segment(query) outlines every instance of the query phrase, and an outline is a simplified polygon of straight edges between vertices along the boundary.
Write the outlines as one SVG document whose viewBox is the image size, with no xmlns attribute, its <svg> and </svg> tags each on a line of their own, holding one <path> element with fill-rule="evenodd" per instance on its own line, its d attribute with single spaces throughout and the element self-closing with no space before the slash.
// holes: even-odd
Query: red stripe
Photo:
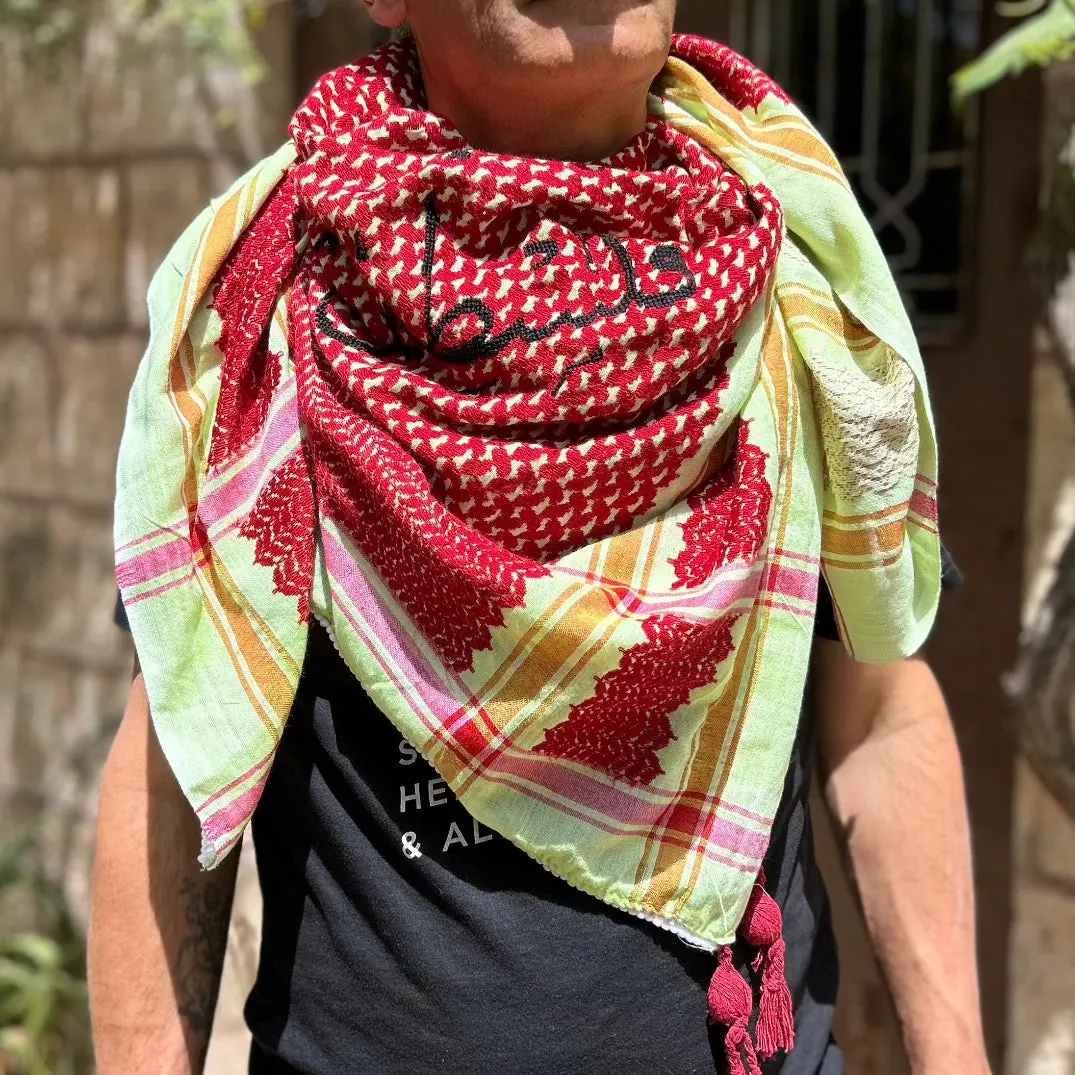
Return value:
<svg viewBox="0 0 1075 1075">
<path fill-rule="evenodd" d="M 917 490 L 912 494 L 909 504 L 910 511 L 925 519 L 936 523 L 938 519 L 938 506 L 936 498 Z"/>
</svg>

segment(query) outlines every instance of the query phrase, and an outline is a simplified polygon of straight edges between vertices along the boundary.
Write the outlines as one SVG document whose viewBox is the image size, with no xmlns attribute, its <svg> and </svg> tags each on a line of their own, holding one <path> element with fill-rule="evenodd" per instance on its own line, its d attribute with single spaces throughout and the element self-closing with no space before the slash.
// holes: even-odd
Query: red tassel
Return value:
<svg viewBox="0 0 1075 1075">
<path fill-rule="evenodd" d="M 756 1030 L 757 1052 L 766 1060 L 780 1051 L 789 1052 L 794 1046 L 794 1018 L 792 998 L 786 981 L 785 966 L 785 943 L 782 937 L 782 916 L 778 905 L 765 889 L 764 875 L 760 875 L 738 931 L 742 939 L 759 950 L 753 969 L 762 971 L 761 994 Z"/>
<path fill-rule="evenodd" d="M 753 997 L 750 987 L 733 965 L 731 948 L 725 947 L 720 952 L 717 968 L 711 981 L 708 994 L 708 1006 L 710 1018 L 714 1023 L 726 1027 L 725 1047 L 730 1075 L 747 1075 L 748 1067 L 750 1075 L 761 1075 L 756 1052 L 748 1030 L 749 1022 L 753 1007 Z M 746 1067 L 743 1061 L 744 1053 L 746 1057 Z"/>
</svg>

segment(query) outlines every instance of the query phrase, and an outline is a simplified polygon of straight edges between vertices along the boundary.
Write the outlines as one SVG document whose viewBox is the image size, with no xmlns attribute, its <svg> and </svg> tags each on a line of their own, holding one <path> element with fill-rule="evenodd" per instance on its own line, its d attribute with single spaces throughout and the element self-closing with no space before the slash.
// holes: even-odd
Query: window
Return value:
<svg viewBox="0 0 1075 1075">
<path fill-rule="evenodd" d="M 957 116 L 951 104 L 948 81 L 954 71 L 980 51 L 981 0 L 729 0 L 730 43 L 772 74 L 812 117 L 840 155 L 861 202 L 880 239 L 919 330 L 929 336 L 947 337 L 959 330 L 966 311 L 969 217 L 973 206 L 976 136 L 975 110 Z"/>
</svg>

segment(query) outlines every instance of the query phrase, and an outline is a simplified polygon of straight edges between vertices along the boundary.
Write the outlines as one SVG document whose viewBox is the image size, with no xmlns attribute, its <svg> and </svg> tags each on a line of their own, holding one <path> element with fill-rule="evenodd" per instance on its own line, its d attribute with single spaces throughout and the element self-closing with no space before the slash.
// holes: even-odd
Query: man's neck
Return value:
<svg viewBox="0 0 1075 1075">
<path fill-rule="evenodd" d="M 541 159 L 587 162 L 605 159 L 623 148 L 644 129 L 647 121 L 648 86 L 631 94 L 543 101 L 540 107 L 530 107 L 506 94 L 473 95 L 426 75 L 427 107 L 451 121 L 472 146 L 485 151 Z"/>
</svg>

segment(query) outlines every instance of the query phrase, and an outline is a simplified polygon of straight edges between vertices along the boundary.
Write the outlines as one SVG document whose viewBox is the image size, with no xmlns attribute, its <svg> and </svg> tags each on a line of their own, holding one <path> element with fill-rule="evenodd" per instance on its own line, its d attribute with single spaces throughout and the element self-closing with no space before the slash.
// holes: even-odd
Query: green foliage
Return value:
<svg viewBox="0 0 1075 1075">
<path fill-rule="evenodd" d="M 77 34 L 82 24 L 82 14 L 77 3 L 54 2 L 54 0 L 0 0 L 0 34 L 6 34 L 21 42 L 36 54 L 50 59 Z"/>
<path fill-rule="evenodd" d="M 264 76 L 263 65 L 254 43 L 253 35 L 264 19 L 267 5 L 278 0 L 0 0 L 0 35 L 14 39 L 32 56 L 48 59 L 75 40 L 91 21 L 109 21 L 119 29 L 146 43 L 162 40 L 179 40 L 207 65 L 222 63 L 240 69 L 249 82 L 256 82 Z"/>
<path fill-rule="evenodd" d="M 84 939 L 68 911 L 62 892 L 43 878 L 33 864 L 34 846 L 28 838 L 0 851 L 0 914 L 27 922 L 27 927 L 0 934 L 0 1070 L 9 1075 L 87 1075 L 92 1069 L 92 1049 L 87 1004 Z"/>
<path fill-rule="evenodd" d="M 963 103 L 971 96 L 984 90 L 1006 77 L 1020 73 L 1033 65 L 1041 66 L 1075 56 L 1075 0 L 1024 0 L 1024 2 L 997 5 L 1001 13 L 1013 17 L 1030 16 L 1019 26 L 1001 38 L 982 56 L 956 73 L 953 79 L 953 94 L 957 103 Z"/>
<path fill-rule="evenodd" d="M 265 4 L 260 0 L 110 0 L 139 27 L 139 35 L 144 41 L 177 34 L 194 53 L 209 62 L 225 62 L 239 67 L 248 81 L 255 82 L 264 76 L 263 64 L 253 43 L 252 34 L 265 19 Z"/>
</svg>

